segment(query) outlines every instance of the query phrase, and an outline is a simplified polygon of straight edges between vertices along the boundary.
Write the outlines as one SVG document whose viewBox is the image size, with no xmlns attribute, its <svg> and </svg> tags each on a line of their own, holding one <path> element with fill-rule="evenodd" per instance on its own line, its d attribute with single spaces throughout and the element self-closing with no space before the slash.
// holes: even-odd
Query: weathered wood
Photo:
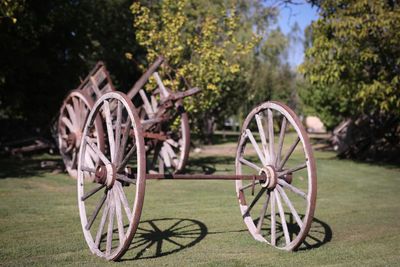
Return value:
<svg viewBox="0 0 400 267">
<path fill-rule="evenodd" d="M 288 174 L 288 173 L 292 173 L 305 168 L 307 167 L 307 163 L 305 163 L 300 165 L 299 165 L 295 167 L 281 171 L 277 173 L 278 177 L 281 177 Z"/>
<path fill-rule="evenodd" d="M 114 224 L 115 210 L 115 203 L 112 190 L 110 190 L 109 193 L 110 204 L 109 213 L 109 217 L 107 233 L 106 246 L 106 255 L 110 255 L 112 246 L 112 240 Z"/>
<path fill-rule="evenodd" d="M 264 166 L 268 164 L 267 163 L 266 160 L 261 151 L 253 135 L 249 129 L 246 129 L 246 134 L 249 138 L 258 155 L 260 160 Z"/>
<path fill-rule="evenodd" d="M 278 144 L 276 157 L 275 160 L 275 165 L 277 166 L 280 160 L 283 144 L 286 131 L 287 125 L 287 121 L 286 117 L 283 117 L 280 133 Z"/>
<path fill-rule="evenodd" d="M 90 230 L 91 227 L 94 221 L 103 205 L 107 197 L 107 190 L 102 196 L 100 200 L 94 210 L 86 226 L 85 225 L 86 230 Z"/>
<path fill-rule="evenodd" d="M 290 238 L 288 229 L 286 221 L 285 215 L 282 204 L 280 199 L 280 195 L 278 191 L 279 190 L 274 190 L 275 194 L 276 201 L 278 205 L 278 208 L 280 216 L 281 223 L 284 234 L 285 240 L 287 246 L 290 242 Z"/>
<path fill-rule="evenodd" d="M 284 200 L 286 204 L 289 208 L 293 216 L 294 216 L 297 223 L 300 228 L 304 227 L 303 226 L 303 224 L 296 210 L 291 202 L 288 197 L 284 190 L 278 185 L 276 188 Z"/>
<path fill-rule="evenodd" d="M 266 187 L 262 187 L 256 196 L 251 203 L 247 208 L 243 214 L 245 214 L 242 216 L 244 216 L 249 213 L 259 199 L 266 190 L 267 189 Z"/>
<path fill-rule="evenodd" d="M 160 65 L 162 63 L 163 59 L 162 55 L 161 57 L 160 55 L 157 59 L 150 67 L 139 79 L 129 91 L 127 94 L 127 97 L 131 99 L 133 99 L 133 98 L 144 85 L 148 80 L 150 77 Z"/>
<path fill-rule="evenodd" d="M 297 188 L 289 184 L 285 181 L 282 179 L 278 179 L 278 184 L 287 188 L 294 193 L 301 197 L 305 199 L 307 199 L 307 194 L 306 194 Z"/>
<path fill-rule="evenodd" d="M 100 243 L 101 239 L 105 224 L 109 210 L 109 200 L 107 200 L 106 205 L 103 211 L 102 217 L 99 225 L 95 239 L 95 248 L 99 248 Z"/>
<path fill-rule="evenodd" d="M 118 230 L 120 244 L 122 244 L 125 240 L 124 226 L 122 213 L 121 210 L 121 204 L 117 187 L 114 187 L 113 189 L 113 193 L 115 204 L 116 214 Z"/>
<path fill-rule="evenodd" d="M 270 159 L 270 164 L 272 164 L 272 160 L 273 162 L 275 158 L 274 143 L 274 133 L 273 118 L 273 114 L 271 110 L 272 109 L 267 109 L 268 120 L 268 124 L 269 134 L 268 133 L 269 139 L 269 149 L 270 155 L 271 161 Z"/>
<path fill-rule="evenodd" d="M 267 163 L 268 162 L 270 161 L 270 153 L 267 146 L 266 138 L 263 125 L 262 123 L 262 119 L 261 115 L 257 114 L 255 116 L 259 132 L 260 137 L 262 144 L 262 146 Z"/>
<path fill-rule="evenodd" d="M 94 151 L 98 157 L 102 160 L 102 162 L 106 165 L 110 164 L 110 162 L 107 158 L 100 150 L 97 146 L 91 139 L 91 138 L 87 136 L 85 137 L 86 141 Z"/>
<path fill-rule="evenodd" d="M 277 169 L 277 170 L 281 170 L 293 152 L 300 140 L 300 138 L 298 135 L 296 139 L 289 149 L 282 160 L 283 161 L 280 161 L 279 165 Z"/>
<path fill-rule="evenodd" d="M 271 204 L 271 245 L 274 246 L 276 245 L 276 203 L 275 205 L 276 200 L 274 191 L 272 191 L 270 192 Z"/>
<path fill-rule="evenodd" d="M 260 233 L 263 222 L 266 212 L 268 205 L 269 199 L 269 195 L 267 192 L 266 196 L 263 206 L 262 210 L 257 226 L 257 232 Z"/>
<path fill-rule="evenodd" d="M 259 173 L 261 170 L 261 168 L 249 161 L 243 158 L 240 158 L 239 161 L 244 164 L 254 169 Z"/>
</svg>

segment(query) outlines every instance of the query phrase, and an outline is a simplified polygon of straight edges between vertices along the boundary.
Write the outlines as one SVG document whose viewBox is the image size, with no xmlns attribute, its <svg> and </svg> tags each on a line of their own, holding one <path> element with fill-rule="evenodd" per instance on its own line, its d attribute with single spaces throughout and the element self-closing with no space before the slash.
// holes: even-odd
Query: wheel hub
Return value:
<svg viewBox="0 0 400 267">
<path fill-rule="evenodd" d="M 96 169 L 95 178 L 95 182 L 97 183 L 104 184 L 109 188 L 111 188 L 114 184 L 116 177 L 116 169 L 114 165 L 115 164 L 110 163 L 110 164 L 98 166 Z"/>
<path fill-rule="evenodd" d="M 266 180 L 264 181 L 260 181 L 260 185 L 263 187 L 267 187 L 269 189 L 274 189 L 277 183 L 277 177 L 275 169 L 272 166 L 268 165 L 260 170 L 259 174 L 262 175 L 264 174 L 266 176 Z"/>
</svg>

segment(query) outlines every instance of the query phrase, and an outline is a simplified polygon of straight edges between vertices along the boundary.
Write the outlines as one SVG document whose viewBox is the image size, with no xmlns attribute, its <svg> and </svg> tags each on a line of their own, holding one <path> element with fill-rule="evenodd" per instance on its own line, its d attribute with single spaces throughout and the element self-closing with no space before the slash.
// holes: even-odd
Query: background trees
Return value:
<svg viewBox="0 0 400 267">
<path fill-rule="evenodd" d="M 346 135 L 346 139 L 349 144 L 343 154 L 349 156 L 363 158 L 385 151 L 385 146 L 391 149 L 398 148 L 399 141 L 400 109 L 400 85 L 399 81 L 400 69 L 400 9 L 398 1 L 337 1 L 316 1 L 321 11 L 319 20 L 313 23 L 309 40 L 311 44 L 306 51 L 306 59 L 299 69 L 303 72 L 310 82 L 311 86 L 303 94 L 304 101 L 315 109 L 329 128 L 333 128 L 340 121 L 347 118 L 353 118 L 352 129 Z"/>
<path fill-rule="evenodd" d="M 224 121 L 228 116 L 238 114 L 242 117 L 246 114 L 248 109 L 274 96 L 276 100 L 288 99 L 292 97 L 294 89 L 295 74 L 288 66 L 282 63 L 282 56 L 288 44 L 288 38 L 281 33 L 279 29 L 272 30 L 271 26 L 279 13 L 277 7 L 271 7 L 260 1 L 191 1 L 147 1 L 132 4 L 132 11 L 135 17 L 136 36 L 139 43 L 146 48 L 149 61 L 153 61 L 158 54 L 163 54 L 169 63 L 193 85 L 203 89 L 199 96 L 186 101 L 186 106 L 193 119 L 192 124 L 200 130 L 207 143 L 209 143 L 216 123 Z M 175 90 L 184 90 L 185 83 L 177 77 L 180 87 Z"/>
<path fill-rule="evenodd" d="M 120 90 L 130 87 L 140 74 L 136 65 L 124 58 L 124 51 L 129 49 L 139 55 L 143 54 L 136 42 L 134 29 L 132 25 L 132 15 L 129 10 L 131 1 L 120 0 L 80 1 L 58 0 L 31 0 L 23 3 L 23 8 L 14 9 L 13 16 L 17 19 L 16 23 L 9 19 L 0 19 L 0 118 L 5 119 L 19 119 L 18 125 L 27 123 L 43 131 L 47 130 L 51 120 L 56 114 L 67 92 L 80 84 L 79 77 L 84 78 L 98 60 L 103 60 L 113 76 L 113 81 Z M 3 137 L 14 130 L 9 127 L 4 127 Z"/>
<path fill-rule="evenodd" d="M 228 116 L 234 115 L 238 119 L 243 118 L 253 106 L 271 98 L 294 104 L 296 74 L 285 60 L 285 52 L 289 43 L 289 37 L 284 35 L 274 26 L 279 12 L 278 6 L 272 6 L 259 0 L 237 1 L 211 1 L 207 0 L 195 1 L 141 1 L 130 8 L 132 1 L 122 0 L 74 1 L 64 0 L 11 1 L 18 4 L 10 9 L 0 9 L 5 18 L 0 18 L 0 118 L 4 124 L 16 119 L 18 123 L 2 128 L 1 138 L 17 137 L 16 133 L 27 133 L 19 127 L 29 123 L 29 129 L 38 129 L 42 132 L 47 130 L 68 91 L 76 87 L 98 60 L 104 61 L 118 90 L 127 91 L 158 54 L 164 54 L 172 67 L 186 77 L 191 85 L 201 87 L 203 91 L 200 96 L 186 102 L 188 110 L 191 114 L 193 128 L 209 141 L 216 124 L 222 124 Z M 178 90 L 185 90 L 184 82 L 178 79 Z"/>
</svg>

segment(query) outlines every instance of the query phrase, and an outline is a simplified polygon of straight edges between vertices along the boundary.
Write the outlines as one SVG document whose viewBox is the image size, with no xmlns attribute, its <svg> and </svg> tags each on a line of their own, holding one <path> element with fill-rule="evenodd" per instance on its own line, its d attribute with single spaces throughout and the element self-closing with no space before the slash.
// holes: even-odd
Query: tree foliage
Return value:
<svg viewBox="0 0 400 267">
<path fill-rule="evenodd" d="M 59 109 L 68 91 L 77 87 L 80 82 L 79 78 L 84 78 L 97 61 L 103 60 L 112 75 L 113 81 L 119 90 L 127 90 L 141 74 L 136 65 L 126 59 L 124 53 L 128 48 L 136 54 L 142 53 L 135 39 L 132 18 L 129 8 L 131 1 L 125 0 L 74 1 L 66 0 L 30 0 L 25 2 L 23 8 L 14 9 L 13 17 L 17 18 L 17 23 L 13 23 L 11 19 L 0 19 L 0 90 L 0 119 L 22 119 L 39 128 L 46 129 Z"/>
<path fill-rule="evenodd" d="M 136 34 L 138 42 L 147 49 L 149 62 L 153 61 L 158 54 L 163 54 L 169 63 L 181 74 L 189 80 L 192 86 L 199 86 L 203 92 L 198 96 L 186 101 L 186 106 L 196 126 L 201 130 L 208 141 L 216 122 L 224 121 L 227 116 L 234 115 L 245 116 L 249 110 L 259 103 L 272 98 L 276 100 L 292 100 L 296 76 L 289 66 L 283 59 L 290 39 L 281 33 L 279 28 L 272 30 L 271 25 L 275 23 L 280 10 L 276 7 L 270 6 L 259 0 L 239 1 L 211 1 L 207 0 L 199 1 L 179 1 L 168 0 L 145 2 L 141 4 L 135 3 L 131 6 L 135 19 L 134 25 L 137 29 Z M 176 90 L 184 90 L 184 82 L 177 76 L 180 87 Z"/>
<path fill-rule="evenodd" d="M 305 102 L 313 106 L 322 117 L 328 126 L 333 127 L 343 118 L 365 114 L 375 111 L 392 116 L 400 116 L 400 83 L 399 79 L 400 67 L 400 4 L 396 1 L 367 0 L 353 1 L 328 0 L 316 2 L 321 11 L 319 19 L 313 23 L 311 35 L 309 39 L 312 45 L 306 49 L 305 61 L 299 69 L 307 77 L 311 84 L 307 91 L 302 94 Z"/>
<path fill-rule="evenodd" d="M 245 40 L 238 40 L 236 35 L 240 21 L 240 17 L 234 5 L 226 6 L 222 3 L 213 3 L 209 1 L 184 1 L 167 0 L 158 2 L 143 4 L 137 2 L 132 5 L 132 12 L 135 16 L 134 26 L 137 28 L 136 35 L 138 42 L 147 49 L 147 57 L 150 63 L 161 53 L 173 68 L 190 82 L 191 86 L 197 86 L 202 89 L 201 93 L 192 99 L 186 100 L 186 109 L 199 119 L 195 122 L 204 130 L 204 135 L 211 135 L 216 116 L 228 109 L 228 105 L 233 106 L 240 99 L 235 98 L 235 87 L 240 77 L 240 66 L 239 61 L 240 57 L 252 51 L 259 39 L 252 30 L 249 38 Z M 185 86 L 184 80 L 169 69 L 164 69 L 163 71 L 175 76 L 178 85 L 176 89 L 168 80 L 164 81 L 171 89 L 184 90 Z"/>
</svg>

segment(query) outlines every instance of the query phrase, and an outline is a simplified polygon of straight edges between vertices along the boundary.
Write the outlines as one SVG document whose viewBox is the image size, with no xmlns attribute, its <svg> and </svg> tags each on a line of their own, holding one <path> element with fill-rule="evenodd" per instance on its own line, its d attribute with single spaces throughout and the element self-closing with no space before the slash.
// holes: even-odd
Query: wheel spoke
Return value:
<svg viewBox="0 0 400 267">
<path fill-rule="evenodd" d="M 70 132 L 74 132 L 74 130 L 75 130 L 71 121 L 66 117 L 62 117 L 61 120 L 65 125 L 66 126 L 69 128 Z"/>
<path fill-rule="evenodd" d="M 126 146 L 128 142 L 129 134 L 132 123 L 130 117 L 128 117 L 126 122 L 122 139 L 120 146 L 119 152 L 117 156 L 116 166 L 119 166 L 123 156 L 125 152 Z"/>
<path fill-rule="evenodd" d="M 106 120 L 106 124 L 108 136 L 108 139 L 110 147 L 110 156 L 111 160 L 113 160 L 115 155 L 115 144 L 114 135 L 111 117 L 109 102 L 106 100 L 104 100 L 103 105 L 103 110 L 105 114 Z"/>
<path fill-rule="evenodd" d="M 257 226 L 257 233 L 260 233 L 263 222 L 266 212 L 268 205 L 269 199 L 269 195 L 267 192 L 266 196 L 263 206 L 263 207 Z"/>
<path fill-rule="evenodd" d="M 113 230 L 115 213 L 115 204 L 112 200 L 113 198 L 111 189 L 109 192 L 110 204 L 110 208 L 107 234 L 106 249 L 106 255 L 108 255 L 111 253 L 112 243 Z"/>
<path fill-rule="evenodd" d="M 287 120 L 286 117 L 283 117 L 283 121 L 282 122 L 280 134 L 278 144 L 276 157 L 275 162 L 275 166 L 277 166 L 279 162 L 282 150 L 282 148 L 286 131 L 287 124 Z"/>
<path fill-rule="evenodd" d="M 262 117 L 258 114 L 255 115 L 255 116 L 259 132 L 265 157 L 266 157 L 266 161 L 269 162 L 270 160 L 270 154 L 268 150 L 264 128 L 262 122 Z"/>
<path fill-rule="evenodd" d="M 120 149 L 121 131 L 122 110 L 122 105 L 120 101 L 118 101 L 117 110 L 117 118 L 115 128 L 116 126 L 115 135 L 115 147 L 116 149 L 114 157 L 112 159 L 114 163 L 116 163 L 118 156 L 119 152 L 120 153 L 119 149 Z"/>
<path fill-rule="evenodd" d="M 269 139 L 269 146 L 270 158 L 270 162 L 268 163 L 272 163 L 274 160 L 275 155 L 274 154 L 274 133 L 273 118 L 273 114 L 270 108 L 267 112 L 268 116 L 268 121 Z"/>
<path fill-rule="evenodd" d="M 117 172 L 120 172 L 126 165 L 132 156 L 133 154 L 136 150 L 136 146 L 134 143 L 133 145 L 129 151 L 126 155 L 124 159 L 121 163 L 117 168 Z"/>
<path fill-rule="evenodd" d="M 71 121 L 72 125 L 74 125 L 76 129 L 78 125 L 77 123 L 76 112 L 77 111 L 74 111 L 73 107 L 69 104 L 66 105 L 67 112 L 68 110 L 69 117 Z"/>
<path fill-rule="evenodd" d="M 168 155 L 170 159 L 172 159 L 171 163 L 175 169 L 176 169 L 179 163 L 179 162 L 178 158 L 176 154 L 171 147 L 167 142 L 164 142 L 164 146 L 166 151 L 167 157 Z"/>
<path fill-rule="evenodd" d="M 118 174 L 117 172 L 116 177 L 116 179 L 119 180 L 133 184 L 136 184 L 136 179 L 133 179 L 129 178 L 122 174 Z"/>
<path fill-rule="evenodd" d="M 276 246 L 276 206 L 275 202 L 276 202 L 275 198 L 275 194 L 274 191 L 272 191 L 270 192 L 271 204 L 271 245 Z"/>
<path fill-rule="evenodd" d="M 295 218 L 296 221 L 300 228 L 302 228 L 303 225 L 301 220 L 298 214 L 288 197 L 284 190 L 278 185 L 277 184 L 276 188 L 284 200 L 286 204 L 289 208 L 292 214 Z"/>
<path fill-rule="evenodd" d="M 307 194 L 306 194 L 297 188 L 288 183 L 282 179 L 278 179 L 278 184 L 285 187 L 294 193 L 305 199 L 307 199 Z"/>
<path fill-rule="evenodd" d="M 174 140 L 172 139 L 167 139 L 166 142 L 167 143 L 172 146 L 176 148 L 177 149 L 181 148 L 180 147 L 180 144 Z"/>
<path fill-rule="evenodd" d="M 250 140 L 258 155 L 263 165 L 267 165 L 265 158 L 260 150 L 260 149 L 253 135 L 249 129 L 246 129 L 246 133 Z"/>
<path fill-rule="evenodd" d="M 124 192 L 123 188 L 120 183 L 117 183 L 117 187 L 118 193 L 122 203 L 127 216 L 129 221 L 130 221 L 132 217 L 132 213 L 129 206 L 126 196 Z"/>
<path fill-rule="evenodd" d="M 289 158 L 296 147 L 300 140 L 300 138 L 298 135 L 296 139 L 289 149 L 280 163 L 277 169 L 278 171 L 282 169 L 288 159 Z"/>
<path fill-rule="evenodd" d="M 279 193 L 277 190 L 274 190 L 275 194 L 276 201 L 278 205 L 278 208 L 281 220 L 281 223 L 283 230 L 286 243 L 287 246 L 290 242 L 289 232 L 287 227 L 286 218 L 285 220 L 285 215 L 281 201 Z"/>
<path fill-rule="evenodd" d="M 281 177 L 289 173 L 292 173 L 305 168 L 307 167 L 307 163 L 303 163 L 305 164 L 302 164 L 292 168 L 278 172 L 277 176 L 280 177 Z"/>
<path fill-rule="evenodd" d="M 97 163 L 98 159 L 98 157 L 96 153 L 91 147 L 92 146 L 87 145 L 86 147 L 85 160 L 85 164 L 90 165 L 86 167 L 88 167 L 94 169 Z M 93 172 L 95 172 L 94 170 Z"/>
<path fill-rule="evenodd" d="M 79 107 L 80 113 L 79 111 L 80 117 L 80 123 L 79 125 L 80 129 L 83 129 L 85 123 L 88 115 L 89 114 L 88 110 L 89 111 L 84 101 L 82 100 L 80 100 L 79 103 Z"/>
<path fill-rule="evenodd" d="M 88 167 L 84 166 L 81 167 L 82 171 L 84 171 L 94 173 L 97 171 L 93 168 Z"/>
<path fill-rule="evenodd" d="M 98 203 L 89 220 L 86 226 L 85 227 L 86 230 L 90 230 L 91 227 L 95 219 L 104 203 L 107 197 L 107 193 L 108 191 L 106 190 Z"/>
<path fill-rule="evenodd" d="M 121 210 L 121 203 L 119 195 L 116 191 L 118 190 L 114 184 L 113 192 L 115 204 L 116 214 L 118 229 L 120 245 L 121 244 L 125 241 L 125 236 L 123 222 L 123 218 Z"/>
<path fill-rule="evenodd" d="M 82 201 L 86 201 L 85 200 L 93 195 L 106 186 L 103 184 L 100 185 L 94 188 L 88 192 L 83 196 L 81 198 Z"/>
<path fill-rule="evenodd" d="M 248 184 L 243 186 L 238 189 L 241 191 L 242 191 L 253 186 L 253 184 L 254 183 L 250 183 Z M 254 184 L 255 186 L 255 184 L 259 184 L 261 182 L 259 181 L 255 181 Z"/>
<path fill-rule="evenodd" d="M 254 169 L 258 172 L 262 171 L 261 170 L 261 168 L 260 168 L 256 165 L 250 162 L 243 158 L 240 158 L 239 161 L 244 164 Z"/>
<path fill-rule="evenodd" d="M 72 169 L 76 169 L 77 157 L 78 152 L 77 154 L 76 149 L 77 148 L 73 148 L 72 153 L 71 167 Z"/>
<path fill-rule="evenodd" d="M 105 165 L 111 164 L 110 163 L 110 162 L 106 157 L 94 143 L 89 136 L 87 136 L 85 137 L 86 141 L 94 151 L 99 157 Z"/>
<path fill-rule="evenodd" d="M 160 156 L 162 157 L 166 167 L 169 168 L 171 167 L 171 162 L 167 151 L 166 150 L 165 146 L 163 144 L 163 146 L 160 151 Z"/>
<path fill-rule="evenodd" d="M 243 217 L 247 216 L 256 203 L 262 195 L 266 190 L 266 189 L 264 186 L 258 193 L 251 203 L 243 214 Z"/>
<path fill-rule="evenodd" d="M 153 156 L 153 158 L 150 166 L 149 167 L 150 170 L 154 169 L 156 165 L 157 160 L 159 157 L 159 155 L 162 145 L 160 142 L 158 142 L 154 149 Z"/>
<path fill-rule="evenodd" d="M 108 199 L 104 210 L 103 211 L 102 217 L 98 228 L 95 240 L 95 247 L 99 248 L 100 243 L 102 234 L 104 228 L 108 213 L 109 209 L 109 201 Z"/>
<path fill-rule="evenodd" d="M 74 97 L 72 98 L 73 106 L 75 113 L 76 124 L 79 128 L 80 130 L 81 128 L 80 129 L 81 122 L 80 115 L 83 111 L 80 108 L 80 101 L 76 98 Z"/>
</svg>

